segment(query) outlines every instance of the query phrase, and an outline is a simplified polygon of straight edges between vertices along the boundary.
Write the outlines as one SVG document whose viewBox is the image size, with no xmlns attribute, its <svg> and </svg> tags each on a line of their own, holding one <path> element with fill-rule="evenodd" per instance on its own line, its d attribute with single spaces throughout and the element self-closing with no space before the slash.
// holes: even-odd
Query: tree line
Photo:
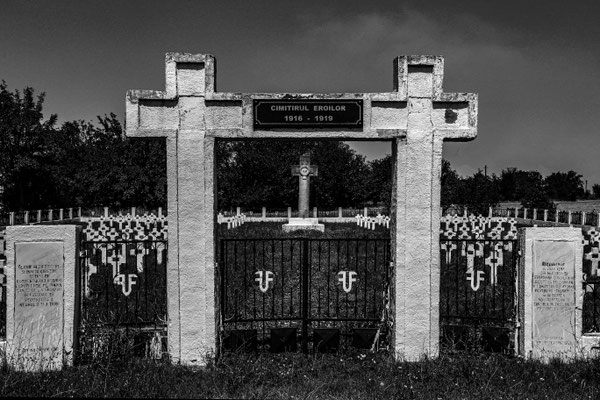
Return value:
<svg viewBox="0 0 600 400">
<path fill-rule="evenodd" d="M 0 86 L 0 205 L 4 210 L 18 210 L 80 206 L 89 207 L 99 206 L 118 207 L 140 206 L 153 207 L 166 205 L 166 152 L 164 139 L 130 139 L 125 137 L 122 125 L 114 114 L 99 117 L 95 124 L 82 121 L 70 121 L 58 125 L 56 114 L 44 119 L 43 110 L 44 94 L 36 95 L 30 86 L 21 91 L 10 91 L 3 80 Z M 299 163 L 300 154 L 311 153 L 311 163 L 318 166 L 319 174 L 311 179 L 311 206 L 325 208 L 375 205 L 390 207 L 393 163 L 390 155 L 370 161 L 341 141 L 276 140 L 216 141 L 217 204 L 220 209 L 268 207 L 275 208 L 297 207 L 298 177 L 291 174 L 291 166 Z M 545 177 L 538 172 L 506 168 L 499 176 L 486 174 L 480 171 L 468 177 L 461 177 L 445 159 L 442 168 L 442 206 L 465 206 L 474 211 L 484 212 L 501 201 L 519 201 L 526 207 L 553 208 L 553 201 L 600 197 L 600 185 L 594 185 L 591 193 L 584 191 L 582 176 L 573 171 L 557 172 Z"/>
<path fill-rule="evenodd" d="M 592 186 L 592 192 L 586 191 L 581 175 L 574 171 L 562 172 L 555 172 L 545 177 L 537 171 L 526 171 L 515 168 L 507 168 L 501 171 L 500 175 L 488 175 L 480 170 L 476 173 L 469 177 L 461 177 L 451 168 L 450 163 L 444 160 L 442 170 L 442 207 L 448 207 L 454 205 L 464 206 L 476 213 L 486 214 L 488 207 L 492 207 L 503 201 L 518 202 L 525 208 L 555 209 L 555 201 L 572 201 L 584 199 L 600 199 L 600 185 L 596 184 Z"/>
</svg>

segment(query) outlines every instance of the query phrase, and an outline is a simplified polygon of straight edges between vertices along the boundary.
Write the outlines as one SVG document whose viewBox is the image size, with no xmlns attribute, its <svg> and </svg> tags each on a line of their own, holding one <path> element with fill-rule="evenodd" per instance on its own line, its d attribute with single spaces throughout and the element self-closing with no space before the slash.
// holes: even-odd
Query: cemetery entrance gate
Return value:
<svg viewBox="0 0 600 400">
<path fill-rule="evenodd" d="M 223 350 L 259 350 L 275 352 L 290 351 L 334 351 L 351 346 L 359 348 L 374 348 L 387 333 L 385 313 L 388 298 L 388 285 L 390 273 L 390 239 L 352 239 L 276 238 L 270 239 L 221 239 L 219 251 L 221 344 Z"/>
<path fill-rule="evenodd" d="M 165 90 L 129 90 L 126 101 L 126 136 L 142 138 L 159 137 L 166 141 L 168 207 L 169 223 L 167 280 L 169 328 L 168 332 L 169 354 L 172 359 L 187 364 L 200 364 L 217 351 L 220 314 L 216 304 L 218 241 L 216 237 L 216 182 L 215 141 L 223 139 L 391 140 L 393 166 L 391 210 L 391 261 L 395 264 L 391 280 L 391 312 L 394 323 L 391 334 L 391 347 L 395 356 L 408 360 L 418 360 L 423 356 L 437 356 L 439 346 L 439 236 L 442 151 L 444 142 L 473 140 L 477 134 L 478 101 L 475 93 L 452 93 L 443 91 L 444 60 L 441 56 L 418 55 L 395 57 L 393 65 L 393 89 L 388 92 L 370 93 L 245 93 L 216 91 L 216 58 L 207 54 L 167 53 L 165 59 Z"/>
</svg>

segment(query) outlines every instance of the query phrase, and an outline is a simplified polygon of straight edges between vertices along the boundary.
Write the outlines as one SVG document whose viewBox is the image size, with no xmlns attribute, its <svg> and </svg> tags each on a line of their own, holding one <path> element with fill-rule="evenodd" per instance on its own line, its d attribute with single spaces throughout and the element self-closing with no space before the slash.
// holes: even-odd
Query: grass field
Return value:
<svg viewBox="0 0 600 400">
<path fill-rule="evenodd" d="M 127 362 L 99 362 L 86 366 L 73 367 L 57 372 L 22 373 L 10 372 L 4 369 L 0 373 L 0 397 L 18 396 L 67 397 L 207 398 L 350 399 L 378 398 L 447 399 L 598 399 L 600 395 L 600 364 L 597 360 L 568 363 L 554 362 L 546 365 L 531 361 L 500 356 L 443 356 L 438 359 L 409 363 L 393 362 L 387 354 L 354 353 L 356 354 L 306 356 L 299 354 L 230 355 L 215 361 L 210 359 L 207 368 L 192 368 L 169 364 L 165 361 L 131 360 Z"/>
</svg>

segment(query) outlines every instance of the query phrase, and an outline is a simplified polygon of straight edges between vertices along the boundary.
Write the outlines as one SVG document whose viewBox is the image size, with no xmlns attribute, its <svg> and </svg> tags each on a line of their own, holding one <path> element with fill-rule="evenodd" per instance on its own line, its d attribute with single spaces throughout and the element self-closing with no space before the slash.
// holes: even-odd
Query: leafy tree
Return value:
<svg viewBox="0 0 600 400">
<path fill-rule="evenodd" d="M 42 110 L 44 94 L 35 97 L 33 89 L 28 87 L 21 91 L 9 92 L 3 80 L 0 86 L 0 186 L 3 190 L 0 202 L 8 210 L 38 209 L 50 207 L 93 206 L 153 206 L 166 204 L 166 158 L 164 141 L 134 140 L 126 139 L 120 123 L 114 114 L 98 118 L 98 126 L 80 121 L 72 121 L 63 124 L 60 128 L 56 128 L 56 114 L 44 121 Z"/>
<path fill-rule="evenodd" d="M 384 158 L 372 160 L 369 164 L 369 177 L 367 183 L 369 189 L 366 193 L 366 200 L 376 205 L 382 205 L 389 210 L 391 206 L 392 190 L 392 183 L 393 163 L 392 156 L 388 154 Z"/>
<path fill-rule="evenodd" d="M 462 205 L 464 198 L 464 186 L 461 178 L 455 170 L 451 166 L 450 162 L 444 159 L 442 160 L 441 181 L 441 205 L 444 210 L 453 205 Z"/>
<path fill-rule="evenodd" d="M 49 178 L 42 164 L 44 137 L 53 131 L 56 121 L 56 115 L 52 115 L 45 121 L 41 110 L 46 95 L 42 93 L 35 98 L 33 89 L 29 87 L 25 88 L 22 93 L 18 91 L 9 92 L 5 80 L 0 85 L 0 185 L 3 189 L 2 198 L 0 202 L 6 209 L 14 210 L 34 208 L 42 204 L 46 193 L 44 182 Z"/>
<path fill-rule="evenodd" d="M 269 141 L 248 140 L 244 141 L 218 141 L 216 150 L 217 154 L 218 204 L 219 208 L 231 208 L 239 205 L 251 208 L 264 206 L 272 208 L 297 207 L 298 191 L 298 178 L 291 175 L 291 166 L 297 164 L 300 156 L 307 152 L 311 152 L 311 164 L 317 165 L 319 170 L 318 177 L 311 177 L 311 194 L 310 204 L 319 207 L 354 206 L 365 202 L 367 190 L 366 182 L 369 170 L 363 156 L 356 154 L 346 143 L 334 141 Z"/>
<path fill-rule="evenodd" d="M 532 208 L 551 209 L 555 206 L 551 201 L 546 191 L 544 179 L 540 173 L 536 171 L 524 171 L 513 168 L 508 168 L 503 170 L 499 179 L 499 187 L 501 199 L 508 201 L 520 201 L 523 207 Z"/>
<path fill-rule="evenodd" d="M 471 177 L 466 178 L 463 180 L 462 201 L 461 203 L 467 207 L 470 213 L 476 214 L 487 215 L 488 213 L 489 207 L 494 207 L 498 204 L 500 197 L 500 193 L 498 187 L 498 179 L 495 175 L 489 176 L 484 175 L 481 170 L 480 170 Z"/>
<path fill-rule="evenodd" d="M 592 191 L 594 196 L 596 199 L 600 199 L 600 184 L 594 184 L 592 187 Z"/>
<path fill-rule="evenodd" d="M 154 139 L 129 139 L 125 137 L 120 123 L 113 113 L 108 116 L 98 117 L 99 127 L 80 121 L 66 122 L 55 136 L 52 148 L 52 164 L 55 169 L 55 185 L 60 188 L 61 197 L 56 202 L 63 206 L 70 204 L 84 204 L 88 206 L 104 206 L 119 207 L 164 205 L 166 201 L 166 154 L 164 140 Z M 58 151 L 57 146 L 66 149 L 64 152 Z"/>
<path fill-rule="evenodd" d="M 565 173 L 563 172 L 555 172 L 545 178 L 546 189 L 549 197 L 555 200 L 561 200 L 574 201 L 584 196 L 584 188 L 582 178 L 582 176 L 571 170 Z"/>
</svg>

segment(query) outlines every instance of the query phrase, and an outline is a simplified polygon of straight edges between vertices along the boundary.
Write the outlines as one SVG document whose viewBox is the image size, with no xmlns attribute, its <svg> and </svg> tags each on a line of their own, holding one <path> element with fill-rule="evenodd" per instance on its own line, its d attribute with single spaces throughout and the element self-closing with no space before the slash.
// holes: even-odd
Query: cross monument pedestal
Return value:
<svg viewBox="0 0 600 400">
<path fill-rule="evenodd" d="M 298 230 L 316 230 L 324 232 L 324 224 L 318 224 L 318 218 L 309 218 L 310 209 L 309 205 L 310 191 L 310 176 L 318 176 L 318 167 L 310 164 L 310 154 L 306 153 L 300 157 L 300 161 L 299 165 L 292 166 L 292 175 L 299 177 L 299 184 L 298 207 L 300 218 L 290 218 L 288 224 L 284 224 L 282 228 L 284 232 L 288 232 Z"/>
</svg>

